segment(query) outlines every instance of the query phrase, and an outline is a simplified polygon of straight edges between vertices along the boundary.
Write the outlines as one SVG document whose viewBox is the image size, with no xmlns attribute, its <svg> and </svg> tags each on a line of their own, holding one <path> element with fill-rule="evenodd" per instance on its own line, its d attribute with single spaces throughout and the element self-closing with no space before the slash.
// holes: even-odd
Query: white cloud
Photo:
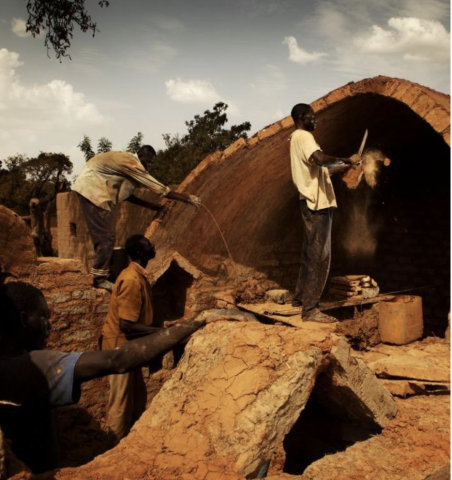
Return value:
<svg viewBox="0 0 452 480">
<path fill-rule="evenodd" d="M 298 45 L 296 38 L 292 36 L 284 38 L 283 44 L 288 45 L 289 55 L 289 60 L 298 64 L 305 65 L 311 62 L 314 62 L 327 55 L 326 53 L 322 52 L 308 52 Z"/>
<path fill-rule="evenodd" d="M 410 17 L 399 17 L 395 18 L 390 18 L 388 22 L 389 29 L 385 29 L 377 25 L 372 26 L 371 32 L 369 36 L 355 38 L 354 43 L 361 51 L 373 54 L 385 54 L 401 56 L 406 60 L 427 62 L 448 61 L 450 57 L 450 35 L 440 22 Z"/>
<path fill-rule="evenodd" d="M 0 52 L 0 159 L 20 151 L 32 155 L 47 148 L 50 143 L 47 138 L 52 138 L 52 144 L 58 138 L 70 136 L 76 131 L 104 124 L 107 120 L 99 111 L 96 105 L 86 100 L 83 93 L 75 91 L 73 86 L 63 80 L 54 79 L 45 84 L 39 85 L 29 85 L 22 83 L 16 71 L 23 64 L 19 59 L 19 55 L 4 48 Z"/>
<path fill-rule="evenodd" d="M 286 89 L 286 79 L 284 74 L 279 67 L 272 64 L 266 64 L 264 73 L 254 82 L 249 84 L 251 88 L 257 92 L 262 95 L 270 96 L 283 91 Z"/>
<path fill-rule="evenodd" d="M 330 75 L 325 76 L 326 89 L 333 89 L 349 81 L 379 75 L 402 78 L 423 84 L 445 92 L 450 91 L 450 65 L 449 2 L 444 0 L 386 0 L 382 2 L 374 2 L 359 0 L 324 0 L 316 3 L 313 14 L 304 16 L 298 26 L 304 37 L 320 45 L 321 51 L 328 53 L 328 62 L 322 62 L 322 66 Z"/>
<path fill-rule="evenodd" d="M 212 105 L 218 102 L 223 102 L 229 105 L 228 113 L 237 114 L 239 109 L 229 101 L 224 99 L 215 89 L 215 88 L 210 81 L 193 79 L 185 81 L 179 78 L 175 80 L 171 79 L 165 82 L 166 92 L 170 99 L 178 102 L 185 103 Z"/>
<path fill-rule="evenodd" d="M 11 29 L 13 33 L 19 37 L 23 38 L 31 36 L 31 34 L 30 33 L 26 31 L 26 21 L 20 18 L 13 18 L 11 22 Z"/>
</svg>

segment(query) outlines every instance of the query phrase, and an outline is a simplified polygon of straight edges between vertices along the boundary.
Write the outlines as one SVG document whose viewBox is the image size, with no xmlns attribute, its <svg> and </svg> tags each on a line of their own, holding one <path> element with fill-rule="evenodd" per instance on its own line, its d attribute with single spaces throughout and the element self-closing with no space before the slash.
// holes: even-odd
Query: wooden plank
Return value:
<svg viewBox="0 0 452 480">
<path fill-rule="evenodd" d="M 325 335 L 334 331 L 336 327 L 337 323 L 327 323 L 307 322 L 302 320 L 301 315 L 301 307 L 293 307 L 290 305 L 280 305 L 273 303 L 266 303 L 262 304 L 238 304 L 237 307 L 241 310 L 255 314 L 258 317 L 294 327 L 303 328 L 314 339 L 320 340 L 326 338 Z M 290 308 L 297 313 L 294 315 L 289 315 Z"/>
<path fill-rule="evenodd" d="M 329 293 L 335 295 L 339 295 L 349 297 L 357 296 L 357 293 L 359 293 L 355 291 L 343 290 L 334 288 L 330 288 L 329 291 Z"/>
<path fill-rule="evenodd" d="M 376 303 L 383 301 L 391 300 L 395 297 L 392 295 L 379 295 L 369 299 L 364 299 L 360 296 L 361 297 L 354 297 L 350 300 L 342 301 L 340 300 L 331 302 L 324 302 L 320 303 L 319 308 L 322 311 L 330 310 L 335 308 L 339 308 L 353 306 Z"/>
</svg>

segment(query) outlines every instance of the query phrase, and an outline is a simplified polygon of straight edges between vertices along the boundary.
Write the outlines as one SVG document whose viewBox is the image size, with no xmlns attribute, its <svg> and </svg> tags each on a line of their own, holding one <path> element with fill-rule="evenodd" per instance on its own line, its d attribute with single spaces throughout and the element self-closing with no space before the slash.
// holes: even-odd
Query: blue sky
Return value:
<svg viewBox="0 0 452 480">
<path fill-rule="evenodd" d="M 278 0 L 178 1 L 111 0 L 109 8 L 100 9 L 94 0 L 87 0 L 88 8 L 100 31 L 94 38 L 77 30 L 70 53 L 72 58 L 61 63 L 50 53 L 49 59 L 42 38 L 32 38 L 25 33 L 26 1 L 2 0 L 0 22 L 0 160 L 20 152 L 34 157 L 41 151 L 60 151 L 69 155 L 75 165 L 74 174 L 80 173 L 84 160 L 77 146 L 85 133 L 96 143 L 101 136 L 109 137 L 115 149 L 121 150 L 138 131 L 144 132 L 144 140 L 158 148 L 163 147 L 162 133 L 184 133 L 184 122 L 221 100 L 229 104 L 230 123 L 251 122 L 253 132 L 288 115 L 294 103 L 312 101 L 346 83 L 377 75 L 395 76 L 417 82 L 446 93 L 450 91 L 450 8 L 448 0 Z"/>
</svg>

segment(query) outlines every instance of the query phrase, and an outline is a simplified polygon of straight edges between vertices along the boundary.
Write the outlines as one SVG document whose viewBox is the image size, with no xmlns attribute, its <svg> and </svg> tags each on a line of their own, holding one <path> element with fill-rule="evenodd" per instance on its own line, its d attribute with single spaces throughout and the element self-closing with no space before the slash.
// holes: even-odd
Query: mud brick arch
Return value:
<svg viewBox="0 0 452 480">
<path fill-rule="evenodd" d="M 338 177 L 334 181 L 339 207 L 335 214 L 332 273 L 364 273 L 373 275 L 379 282 L 383 292 L 430 286 L 417 292 L 424 297 L 426 333 L 442 334 L 446 326 L 449 307 L 449 238 L 450 106 L 449 96 L 405 80 L 380 76 L 344 86 L 311 103 L 319 121 L 314 135 L 324 152 L 347 157 L 357 151 L 365 128 L 370 131 L 367 147 L 380 148 L 392 162 L 390 167 L 383 170 L 378 188 L 373 190 L 362 184 L 354 191 L 349 191 Z M 213 154 L 204 159 L 179 187 L 179 191 L 198 195 L 216 218 L 226 238 L 235 262 L 246 269 L 248 276 L 265 277 L 284 287 L 293 288 L 297 276 L 302 229 L 298 210 L 297 193 L 291 181 L 289 154 L 289 139 L 294 127 L 290 116 L 259 131 L 249 140 L 241 139 L 224 151 Z M 221 238 L 207 212 L 202 208 L 197 210 L 169 201 L 165 209 L 147 230 L 147 234 L 156 244 L 163 258 L 175 250 L 201 271 L 214 276 L 228 256 Z M 353 213 L 360 212 L 359 206 L 366 210 L 366 227 L 372 231 L 376 245 L 371 255 L 353 255 L 344 243 Z M 304 102 L 301 91 L 299 101 Z M 356 231 L 358 239 L 362 232 Z"/>
</svg>

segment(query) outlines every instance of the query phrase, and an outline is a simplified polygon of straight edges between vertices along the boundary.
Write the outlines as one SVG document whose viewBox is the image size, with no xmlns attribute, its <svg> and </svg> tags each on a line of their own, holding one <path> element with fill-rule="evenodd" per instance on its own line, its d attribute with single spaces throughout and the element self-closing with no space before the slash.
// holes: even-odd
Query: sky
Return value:
<svg viewBox="0 0 452 480">
<path fill-rule="evenodd" d="M 74 162 L 74 174 L 79 174 L 85 160 L 77 146 L 86 133 L 96 149 L 98 138 L 106 137 L 112 141 L 114 150 L 122 150 L 139 130 L 144 134 L 144 141 L 157 149 L 164 147 L 163 134 L 185 134 L 185 122 L 221 101 L 228 105 L 229 125 L 250 121 L 252 125 L 251 134 L 288 115 L 294 104 L 311 102 L 346 83 L 378 75 L 407 79 L 450 94 L 450 6 L 448 0 L 156 0 L 110 0 L 109 8 L 100 8 L 95 0 L 87 0 L 87 7 L 99 30 L 95 37 L 75 29 L 69 58 L 60 62 L 44 46 L 44 36 L 33 38 L 25 32 L 26 0 L 3 0 L 0 15 L 0 160 L 16 154 L 36 156 L 41 152 L 63 152 Z"/>
</svg>

